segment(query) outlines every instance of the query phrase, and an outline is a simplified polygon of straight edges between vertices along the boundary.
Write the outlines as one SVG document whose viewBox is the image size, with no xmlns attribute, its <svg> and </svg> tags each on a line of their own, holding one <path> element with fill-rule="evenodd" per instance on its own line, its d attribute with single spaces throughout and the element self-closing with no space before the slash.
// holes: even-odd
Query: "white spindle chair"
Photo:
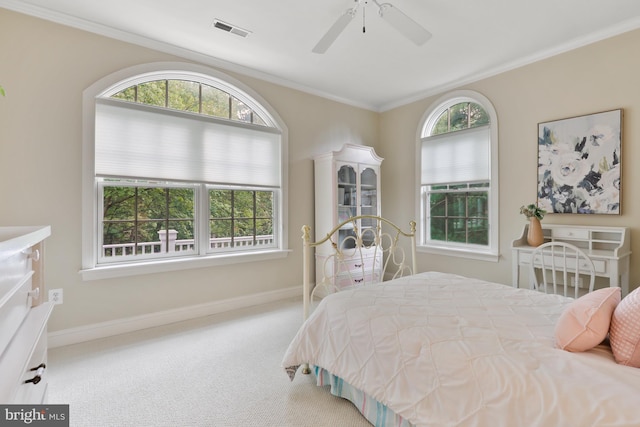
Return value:
<svg viewBox="0 0 640 427">
<path fill-rule="evenodd" d="M 595 270 L 593 262 L 583 250 L 571 244 L 565 242 L 553 241 L 541 245 L 535 248 L 531 255 L 530 270 L 530 288 L 543 292 L 572 296 L 569 291 L 573 290 L 573 298 L 579 298 L 581 289 L 586 289 L 579 286 L 581 276 L 589 280 L 588 292 L 593 292 L 595 283 Z"/>
</svg>

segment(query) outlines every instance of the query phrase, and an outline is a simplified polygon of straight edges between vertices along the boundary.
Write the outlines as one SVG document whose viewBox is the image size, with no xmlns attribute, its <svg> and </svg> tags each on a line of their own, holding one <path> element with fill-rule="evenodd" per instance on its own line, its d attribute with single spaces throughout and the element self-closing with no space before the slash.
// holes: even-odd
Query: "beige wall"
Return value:
<svg viewBox="0 0 640 427">
<path fill-rule="evenodd" d="M 536 198 L 537 170 L 537 123 L 615 109 L 623 108 L 622 179 L 622 215 L 596 215 L 554 214 L 545 216 L 544 223 L 631 227 L 633 253 L 630 288 L 635 288 L 640 280 L 640 265 L 633 262 L 640 253 L 640 199 L 634 196 L 640 191 L 640 171 L 634 164 L 640 157 L 640 149 L 637 143 L 640 137 L 640 80 L 638 76 L 640 58 L 636 53 L 640 44 L 640 31 L 634 31 L 489 78 L 463 87 L 481 93 L 492 102 L 497 112 L 499 128 L 500 206 L 500 220 L 499 229 L 501 257 L 499 263 L 464 260 L 457 258 L 420 254 L 419 270 L 438 270 L 476 276 L 504 283 L 511 283 L 511 241 L 519 236 L 526 220 L 518 212 L 521 205 L 534 202 Z M 407 173 L 415 163 L 414 158 L 417 131 L 421 118 L 430 105 L 441 94 L 381 114 L 381 156 L 385 157 L 383 168 L 383 207 L 385 215 L 404 222 L 414 214 L 413 174 Z"/>
<path fill-rule="evenodd" d="M 299 233 L 302 224 L 313 224 L 313 155 L 339 147 L 346 142 L 372 145 L 385 160 L 382 166 L 383 214 L 404 225 L 415 216 L 414 179 L 416 132 L 420 119 L 435 96 L 380 114 L 355 108 L 249 77 L 228 73 L 253 89 L 276 109 L 289 128 L 289 245 L 292 251 L 288 258 L 248 266 L 242 264 L 124 278 L 83 282 L 78 273 L 81 263 L 81 114 L 83 90 L 99 79 L 122 68 L 155 61 L 182 60 L 169 55 L 0 9 L 0 82 L 8 92 L 0 102 L 0 225 L 52 225 L 53 234 L 47 242 L 46 272 L 50 287 L 63 287 L 65 303 L 55 309 L 49 331 L 60 330 L 295 286 L 301 283 L 301 247 Z M 623 177 L 623 214 L 619 216 L 550 215 L 544 220 L 553 223 L 632 226 L 634 237 L 640 224 L 640 202 L 633 199 L 640 177 L 631 163 L 640 156 L 633 142 L 640 134 L 637 116 L 640 92 L 634 70 L 640 69 L 640 60 L 634 53 L 640 43 L 640 30 L 465 86 L 490 98 L 498 112 L 500 140 L 500 245 L 502 256 L 498 264 L 420 254 L 420 269 L 450 271 L 510 283 L 510 241 L 518 235 L 524 223 L 518 207 L 535 199 L 536 190 L 537 122 L 619 108 L 624 108 Z M 640 267 L 632 267 L 632 289 L 640 278 Z M 640 254 L 640 240 L 636 239 L 633 251 Z"/>
<path fill-rule="evenodd" d="M 56 307 L 48 330 L 54 331 L 280 289 L 301 286 L 301 225 L 313 223 L 313 155 L 331 149 L 337 149 L 345 142 L 377 145 L 378 114 L 243 76 L 233 75 L 254 90 L 275 108 L 289 128 L 289 246 L 292 251 L 285 259 L 256 263 L 249 268 L 242 264 L 105 280 L 83 281 L 78 273 L 81 266 L 81 203 L 82 91 L 98 80 L 120 69 L 149 62 L 182 60 L 169 55 L 0 9 L 0 82 L 8 94 L 0 101 L 0 226 L 51 224 L 52 234 L 46 245 L 46 273 L 49 287 L 64 288 L 64 304 Z"/>
</svg>

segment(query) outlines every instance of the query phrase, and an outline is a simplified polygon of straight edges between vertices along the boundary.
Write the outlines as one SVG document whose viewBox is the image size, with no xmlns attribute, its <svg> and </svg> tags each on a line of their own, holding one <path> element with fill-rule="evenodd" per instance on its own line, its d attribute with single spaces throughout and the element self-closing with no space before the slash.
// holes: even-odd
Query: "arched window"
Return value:
<svg viewBox="0 0 640 427">
<path fill-rule="evenodd" d="M 420 247 L 424 250 L 483 259 L 497 260 L 498 250 L 498 201 L 497 118 L 490 102 L 480 94 L 469 91 L 458 91 L 437 100 L 425 114 L 419 129 L 418 156 L 420 212 Z"/>
<path fill-rule="evenodd" d="M 85 137 L 85 174 L 92 185 L 83 192 L 85 216 L 84 235 L 83 277 L 93 278 L 161 271 L 213 264 L 282 256 L 286 239 L 283 214 L 286 210 L 285 176 L 286 128 L 267 104 L 240 83 L 215 71 L 181 63 L 179 71 L 154 64 L 127 70 L 128 77 L 109 76 L 85 91 L 85 129 L 90 128 Z"/>
<path fill-rule="evenodd" d="M 242 101 L 224 90 L 201 81 L 185 80 L 175 78 L 149 81 L 134 84 L 109 96 L 112 98 L 137 103 L 167 108 L 180 111 L 185 111 L 215 117 L 267 126 L 265 120 Z M 193 75 L 192 79 L 198 77 Z"/>
</svg>

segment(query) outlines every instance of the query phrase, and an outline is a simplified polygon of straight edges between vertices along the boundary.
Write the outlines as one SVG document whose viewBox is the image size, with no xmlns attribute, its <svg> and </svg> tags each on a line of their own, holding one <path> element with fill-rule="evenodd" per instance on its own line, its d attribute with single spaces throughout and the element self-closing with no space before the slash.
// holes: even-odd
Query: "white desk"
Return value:
<svg viewBox="0 0 640 427">
<path fill-rule="evenodd" d="M 623 297 L 629 293 L 629 271 L 631 250 L 630 245 L 630 230 L 625 227 L 608 227 L 574 226 L 547 224 L 542 224 L 545 241 L 560 241 L 572 244 L 583 250 L 593 261 L 597 276 L 608 278 L 610 287 L 621 287 Z M 520 237 L 512 242 L 512 278 L 514 287 L 519 287 L 520 267 L 529 268 L 531 253 L 534 248 L 528 245 L 527 240 L 528 224 L 526 224 Z"/>
</svg>

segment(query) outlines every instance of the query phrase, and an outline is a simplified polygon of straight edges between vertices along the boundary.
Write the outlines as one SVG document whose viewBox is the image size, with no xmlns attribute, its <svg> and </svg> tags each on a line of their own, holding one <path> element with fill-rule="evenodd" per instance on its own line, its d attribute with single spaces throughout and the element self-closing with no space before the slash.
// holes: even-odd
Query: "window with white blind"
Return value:
<svg viewBox="0 0 640 427">
<path fill-rule="evenodd" d="M 85 173 L 93 184 L 84 188 L 84 208 L 93 220 L 84 224 L 83 277 L 90 279 L 238 262 L 284 256 L 286 242 L 283 215 L 286 205 L 284 154 L 286 150 L 286 129 L 271 108 L 248 89 L 217 72 L 168 71 L 163 69 L 130 76 L 110 84 L 101 81 L 85 92 L 85 119 L 85 167 Z"/>
<path fill-rule="evenodd" d="M 425 113 L 419 132 L 418 151 L 419 188 L 420 249 L 425 251 L 492 260 L 497 260 L 498 250 L 498 202 L 497 119 L 491 103 L 482 95 L 469 91 L 459 91 L 441 98 Z"/>
</svg>

